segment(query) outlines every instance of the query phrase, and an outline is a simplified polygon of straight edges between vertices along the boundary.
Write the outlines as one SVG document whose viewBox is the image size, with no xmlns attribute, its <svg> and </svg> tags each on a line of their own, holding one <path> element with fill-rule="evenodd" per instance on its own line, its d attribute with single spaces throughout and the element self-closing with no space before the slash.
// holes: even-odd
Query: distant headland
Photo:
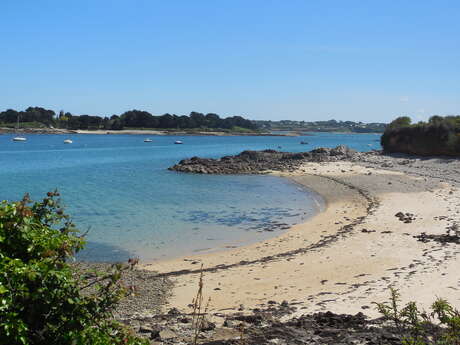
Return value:
<svg viewBox="0 0 460 345">
<path fill-rule="evenodd" d="M 363 133 L 383 133 L 387 124 L 382 123 L 367 123 L 348 121 L 338 121 L 334 120 L 310 122 L 285 120 L 277 121 L 269 121 L 251 120 L 238 115 L 224 118 L 214 113 L 205 114 L 193 111 L 188 115 L 179 115 L 173 114 L 153 115 L 147 111 L 135 110 L 126 111 L 120 115 L 103 116 L 87 115 L 75 115 L 69 112 L 62 111 L 58 112 L 40 107 L 29 107 L 23 111 L 8 109 L 0 113 L 0 133 L 16 132 L 41 133 L 51 133 L 58 134 L 62 133 L 127 134 L 152 134 L 165 135 L 169 134 L 196 135 L 300 135 L 306 132 L 340 132 Z"/>
</svg>

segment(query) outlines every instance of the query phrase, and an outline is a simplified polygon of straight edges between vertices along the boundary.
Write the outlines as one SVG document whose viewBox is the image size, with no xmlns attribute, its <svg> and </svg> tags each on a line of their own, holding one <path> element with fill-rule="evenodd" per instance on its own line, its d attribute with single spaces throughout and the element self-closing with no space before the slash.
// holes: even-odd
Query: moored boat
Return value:
<svg viewBox="0 0 460 345">
<path fill-rule="evenodd" d="M 12 139 L 12 140 L 16 142 L 24 142 L 28 140 L 24 137 L 20 136 L 17 136 Z M 19 128 L 19 124 L 20 124 L 19 118 L 19 114 L 18 113 L 17 119 L 16 132 Z"/>
</svg>

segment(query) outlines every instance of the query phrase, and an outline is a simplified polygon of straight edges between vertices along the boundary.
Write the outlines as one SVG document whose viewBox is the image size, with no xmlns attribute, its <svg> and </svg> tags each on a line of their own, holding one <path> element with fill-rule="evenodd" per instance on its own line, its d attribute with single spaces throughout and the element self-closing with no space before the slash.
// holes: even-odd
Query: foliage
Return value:
<svg viewBox="0 0 460 345">
<path fill-rule="evenodd" d="M 401 116 L 403 117 L 399 117 L 392 121 L 388 126 L 388 128 L 395 128 L 406 127 L 411 125 L 411 118 L 406 116 Z"/>
<path fill-rule="evenodd" d="M 403 345 L 460 345 L 460 312 L 454 308 L 445 300 L 439 298 L 431 305 L 431 313 L 420 311 L 415 302 L 409 302 L 401 309 L 399 305 L 400 299 L 399 293 L 396 289 L 390 288 L 391 294 L 390 301 L 383 303 L 375 303 L 379 312 L 387 319 L 392 321 L 397 331 L 401 337 Z"/>
<path fill-rule="evenodd" d="M 124 290 L 119 281 L 122 271 L 128 268 L 115 264 L 110 271 L 92 278 L 75 270 L 69 261 L 75 253 L 84 247 L 84 239 L 77 232 L 69 217 L 61 210 L 57 192 L 51 192 L 40 202 L 32 203 L 27 195 L 19 202 L 2 201 L 0 205 L 0 344 L 20 345 L 113 344 L 148 344 L 146 340 L 138 339 L 120 324 L 112 320 L 112 310 L 123 295 Z"/>
<path fill-rule="evenodd" d="M 60 111 L 57 116 L 54 111 L 38 107 L 30 107 L 23 111 L 18 111 L 10 109 L 0 113 L 0 123 L 16 123 L 18 119 L 21 123 L 34 121 L 42 123 L 48 126 L 52 125 L 56 127 L 64 128 L 73 130 L 80 129 L 86 130 L 91 129 L 121 130 L 126 127 L 131 128 L 172 129 L 184 129 L 201 128 L 224 129 L 230 130 L 235 127 L 250 130 L 257 130 L 257 125 L 252 121 L 239 116 L 234 116 L 223 118 L 214 113 L 204 114 L 196 112 L 191 112 L 189 116 L 170 114 L 166 114 L 159 116 L 155 116 L 146 111 L 136 110 L 132 110 L 125 112 L 119 116 L 104 117 L 88 115 L 74 115 L 68 112 Z"/>
<path fill-rule="evenodd" d="M 381 144 L 386 152 L 398 152 L 422 155 L 451 155 L 456 156 L 460 154 L 460 116 L 448 116 L 444 117 L 438 116 L 432 116 L 427 123 L 421 122 L 410 125 L 410 119 L 406 117 L 401 117 L 392 122 L 385 131 L 381 139 Z"/>
<path fill-rule="evenodd" d="M 51 110 L 49 110 L 39 107 L 30 107 L 23 111 L 19 112 L 13 109 L 9 109 L 5 111 L 0 113 L 0 122 L 9 123 L 15 123 L 19 120 L 21 122 L 39 122 L 48 125 L 52 124 L 54 120 L 55 112 Z"/>
</svg>

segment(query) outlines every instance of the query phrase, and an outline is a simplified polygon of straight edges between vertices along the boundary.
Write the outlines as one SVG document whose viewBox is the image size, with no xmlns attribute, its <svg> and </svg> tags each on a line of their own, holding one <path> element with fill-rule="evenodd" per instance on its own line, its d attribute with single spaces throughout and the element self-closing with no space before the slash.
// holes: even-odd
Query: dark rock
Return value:
<svg viewBox="0 0 460 345">
<path fill-rule="evenodd" d="M 176 308 L 172 308 L 168 311 L 168 315 L 178 315 L 182 313 Z"/>
<path fill-rule="evenodd" d="M 248 315 L 242 315 L 236 316 L 235 315 L 234 320 L 241 321 L 251 324 L 261 324 L 263 320 L 264 319 L 262 315 L 258 314 L 252 314 Z"/>
<path fill-rule="evenodd" d="M 335 148 L 319 148 L 309 152 L 293 153 L 281 152 L 273 150 L 255 151 L 244 151 L 237 155 L 233 156 L 225 156 L 219 159 L 211 159 L 195 157 L 182 160 L 177 164 L 169 168 L 169 170 L 192 173 L 209 174 L 235 174 L 260 173 L 269 170 L 293 170 L 299 166 L 304 162 L 310 161 L 317 162 L 336 161 L 354 158 L 358 153 L 347 147 L 342 145 Z"/>
<path fill-rule="evenodd" d="M 203 331 L 203 332 L 212 330 L 216 328 L 216 324 L 205 319 L 201 321 L 200 330 Z"/>
</svg>

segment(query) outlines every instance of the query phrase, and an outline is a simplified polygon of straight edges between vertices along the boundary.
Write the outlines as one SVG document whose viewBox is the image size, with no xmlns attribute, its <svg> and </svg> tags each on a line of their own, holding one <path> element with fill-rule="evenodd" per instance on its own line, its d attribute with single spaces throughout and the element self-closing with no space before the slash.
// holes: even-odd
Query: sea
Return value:
<svg viewBox="0 0 460 345">
<path fill-rule="evenodd" d="M 244 150 L 257 150 L 272 149 L 291 152 L 307 151 L 319 147 L 333 147 L 343 144 L 360 151 L 380 149 L 380 134 L 366 134 L 305 133 L 301 136 L 149 136 L 152 142 L 144 143 L 145 135 L 95 135 L 74 134 L 70 135 L 28 134 L 26 142 L 13 142 L 10 134 L 0 134 L 0 200 L 16 201 L 28 192 L 33 200 L 41 200 L 48 191 L 59 190 L 66 211 L 81 232 L 86 232 L 87 246 L 76 258 L 80 260 L 103 262 L 123 261 L 136 256 L 145 262 L 232 248 L 268 239 L 284 232 L 292 225 L 304 222 L 324 208 L 324 201 L 320 195 L 285 178 L 266 175 L 204 175 L 173 172 L 166 169 L 182 159 L 195 156 L 215 158 L 239 153 Z M 63 139 L 71 139 L 73 144 L 65 144 Z M 178 140 L 183 141 L 182 145 L 173 144 Z"/>
</svg>

